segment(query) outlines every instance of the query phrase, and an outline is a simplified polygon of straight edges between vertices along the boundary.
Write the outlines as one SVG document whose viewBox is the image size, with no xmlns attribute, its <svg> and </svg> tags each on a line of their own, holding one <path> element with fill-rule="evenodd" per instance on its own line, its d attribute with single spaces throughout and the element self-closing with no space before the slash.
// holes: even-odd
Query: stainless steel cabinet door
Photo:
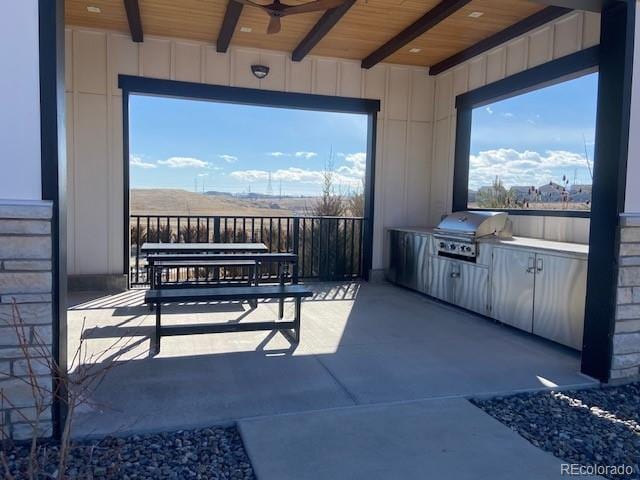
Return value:
<svg viewBox="0 0 640 480">
<path fill-rule="evenodd" d="M 534 305 L 533 332 L 538 335 L 577 349 L 582 348 L 586 291 L 587 262 L 580 259 L 543 254 L 536 254 L 536 271 Z"/>
<path fill-rule="evenodd" d="M 488 268 L 458 261 L 454 267 L 457 276 L 455 283 L 455 304 L 461 307 L 484 315 L 488 314 Z"/>
<path fill-rule="evenodd" d="M 491 316 L 499 321 L 529 332 L 533 332 L 534 287 L 535 275 L 535 254 L 528 252 L 509 249 L 494 248 L 492 262 L 492 283 Z"/>
<path fill-rule="evenodd" d="M 423 235 L 416 235 L 414 242 L 414 249 L 416 253 L 417 264 L 416 279 L 416 289 L 422 293 L 428 293 L 429 277 L 429 255 L 430 237 Z"/>
<path fill-rule="evenodd" d="M 429 272 L 429 294 L 434 297 L 447 302 L 454 303 L 454 294 L 453 283 L 455 279 L 451 276 L 454 275 L 453 265 L 455 262 L 438 257 L 431 257 L 431 262 Z"/>
<path fill-rule="evenodd" d="M 386 272 L 386 279 L 395 283 L 398 281 L 399 270 L 401 270 L 404 261 L 402 247 L 401 249 L 402 232 L 395 230 L 391 230 L 388 232 L 389 238 L 389 248 L 388 252 L 389 263 Z"/>
<path fill-rule="evenodd" d="M 417 236 L 406 231 L 403 236 L 403 241 L 404 263 L 401 276 L 399 283 L 404 286 L 413 289 L 417 289 L 417 253 L 415 245 Z"/>
</svg>

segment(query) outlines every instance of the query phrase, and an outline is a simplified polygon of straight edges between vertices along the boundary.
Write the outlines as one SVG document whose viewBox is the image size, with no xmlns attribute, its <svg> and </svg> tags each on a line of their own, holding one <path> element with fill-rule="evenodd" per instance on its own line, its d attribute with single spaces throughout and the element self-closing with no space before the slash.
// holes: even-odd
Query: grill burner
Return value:
<svg viewBox="0 0 640 480">
<path fill-rule="evenodd" d="M 474 261 L 478 254 L 478 248 L 477 239 L 493 235 L 504 237 L 511 237 L 511 225 L 506 212 L 470 211 L 461 211 L 445 216 L 435 229 L 436 248 L 439 255 L 458 257 L 467 260 Z"/>
</svg>

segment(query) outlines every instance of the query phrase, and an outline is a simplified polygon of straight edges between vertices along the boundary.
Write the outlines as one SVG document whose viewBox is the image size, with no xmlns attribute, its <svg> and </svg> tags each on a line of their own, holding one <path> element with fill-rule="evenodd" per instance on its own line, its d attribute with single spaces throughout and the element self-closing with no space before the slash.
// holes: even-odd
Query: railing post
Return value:
<svg viewBox="0 0 640 480">
<path fill-rule="evenodd" d="M 299 269 L 300 258 L 299 257 L 299 237 L 300 221 L 299 217 L 293 217 L 293 253 L 297 255 L 296 262 L 293 266 L 292 279 L 292 283 L 297 284 L 298 283 Z"/>
<path fill-rule="evenodd" d="M 213 231 L 213 239 L 214 243 L 221 243 L 221 224 L 219 216 L 215 216 L 213 220 L 214 220 Z M 214 279 L 215 282 L 218 282 L 220 277 L 220 267 L 213 267 Z"/>
<path fill-rule="evenodd" d="M 219 243 L 221 240 L 220 219 L 221 218 L 217 216 L 215 217 L 214 218 L 214 243 Z"/>
</svg>

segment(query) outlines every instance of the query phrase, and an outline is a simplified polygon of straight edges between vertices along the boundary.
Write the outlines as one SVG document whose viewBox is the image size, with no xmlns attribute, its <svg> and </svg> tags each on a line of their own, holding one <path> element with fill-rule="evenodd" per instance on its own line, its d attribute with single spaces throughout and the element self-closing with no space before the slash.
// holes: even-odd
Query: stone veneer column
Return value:
<svg viewBox="0 0 640 480">
<path fill-rule="evenodd" d="M 613 341 L 613 353 L 611 375 L 611 380 L 634 379 L 640 375 L 640 214 L 623 214 L 621 218 L 618 289 L 615 330 Z"/>
<path fill-rule="evenodd" d="M 8 323 L 12 317 L 12 302 L 16 302 L 19 313 L 26 327 L 26 333 L 31 343 L 35 332 L 47 345 L 50 352 L 52 341 L 52 254 L 51 231 L 52 203 L 47 201 L 0 201 L 0 388 L 5 398 L 10 400 L 12 407 L 6 402 L 0 405 L 0 426 L 4 435 L 17 440 L 31 438 L 33 427 L 29 420 L 35 418 L 34 398 L 30 386 L 18 378 L 26 376 L 26 363 L 14 330 Z M 51 373 L 44 362 L 34 362 L 32 368 L 39 377 L 39 383 L 50 392 L 52 384 Z M 39 436 L 51 436 L 51 397 L 47 395 L 48 409 L 40 416 L 41 422 Z"/>
</svg>

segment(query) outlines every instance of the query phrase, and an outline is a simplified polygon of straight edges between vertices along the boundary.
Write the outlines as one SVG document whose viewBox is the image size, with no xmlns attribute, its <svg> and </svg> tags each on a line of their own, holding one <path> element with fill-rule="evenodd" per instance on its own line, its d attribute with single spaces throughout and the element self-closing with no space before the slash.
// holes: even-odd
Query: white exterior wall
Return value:
<svg viewBox="0 0 640 480">
<path fill-rule="evenodd" d="M 433 158 L 431 175 L 430 212 L 429 220 L 432 224 L 437 223 L 442 215 L 451 211 L 456 127 L 455 96 L 461 94 L 549 61 L 595 45 L 599 44 L 600 14 L 576 12 L 567 15 L 468 61 L 436 77 Z M 588 242 L 589 220 L 580 218 L 513 216 L 515 234 L 561 241 Z"/>
<path fill-rule="evenodd" d="M 41 200 L 40 125 L 39 51 L 38 0 L 3 0 L 2 5 L 3 12 L 0 16 L 0 63 L 2 70 L 0 77 L 1 106 L 0 112 L 0 199 L 25 200 Z"/>
<path fill-rule="evenodd" d="M 101 274 L 122 272 L 123 244 L 122 102 L 117 80 L 118 73 L 205 83 L 286 91 L 381 99 L 381 109 L 378 119 L 376 166 L 375 218 L 373 269 L 382 269 L 383 227 L 427 223 L 431 165 L 434 81 L 425 68 L 381 64 L 370 70 L 362 70 L 358 62 L 332 58 L 310 57 L 299 63 L 291 62 L 287 53 L 232 47 L 227 54 L 217 54 L 213 45 L 181 40 L 146 36 L 143 44 L 132 43 L 126 34 L 69 27 L 66 32 L 66 61 L 68 174 L 68 274 Z M 256 63 L 268 65 L 271 71 L 266 79 L 258 80 L 251 73 L 249 66 Z"/>
<path fill-rule="evenodd" d="M 629 145 L 626 186 L 625 212 L 640 214 L 640 1 L 636 1 L 636 17 L 635 40 L 632 94 L 631 116 L 630 123 Z"/>
</svg>

